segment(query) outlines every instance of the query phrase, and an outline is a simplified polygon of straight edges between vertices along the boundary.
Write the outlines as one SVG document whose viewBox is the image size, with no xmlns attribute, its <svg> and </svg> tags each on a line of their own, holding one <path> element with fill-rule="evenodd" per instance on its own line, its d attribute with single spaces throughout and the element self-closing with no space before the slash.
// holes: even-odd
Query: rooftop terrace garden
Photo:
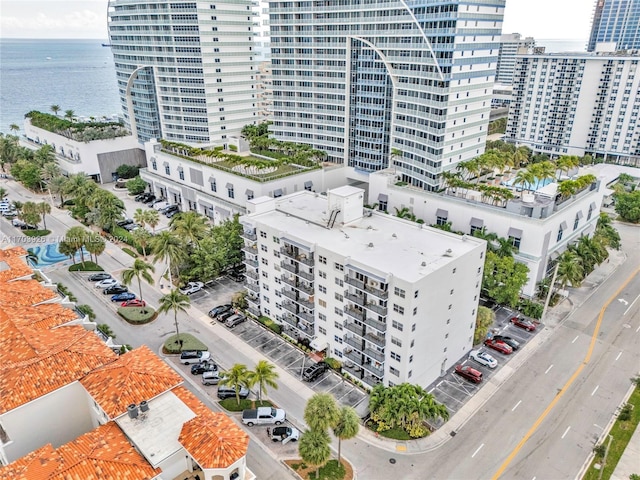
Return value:
<svg viewBox="0 0 640 480">
<path fill-rule="evenodd" d="M 76 141 L 87 142 L 95 140 L 99 140 L 110 139 L 130 135 L 130 131 L 121 123 L 117 122 L 100 122 L 96 121 L 84 122 L 75 121 L 73 114 L 63 117 L 37 111 L 31 111 L 26 114 L 24 118 L 29 118 L 33 126 L 43 129 Z"/>
</svg>

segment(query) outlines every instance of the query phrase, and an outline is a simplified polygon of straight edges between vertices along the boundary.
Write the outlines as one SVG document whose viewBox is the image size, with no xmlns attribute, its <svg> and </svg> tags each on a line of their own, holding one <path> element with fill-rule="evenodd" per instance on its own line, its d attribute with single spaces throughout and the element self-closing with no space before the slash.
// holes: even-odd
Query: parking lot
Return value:
<svg viewBox="0 0 640 480">
<path fill-rule="evenodd" d="M 520 343 L 519 349 L 508 355 L 484 346 L 478 346 L 474 349 L 483 349 L 498 361 L 498 366 L 492 369 L 464 356 L 456 364 L 468 365 L 483 373 L 483 382 L 476 384 L 469 381 L 454 373 L 455 365 L 440 378 L 426 389 L 429 393 L 433 394 L 437 401 L 443 404 L 448 408 L 450 416 L 454 415 L 482 386 L 486 382 L 502 367 L 518 354 L 528 341 L 545 327 L 540 323 L 534 332 L 529 332 L 510 323 L 509 319 L 518 313 L 506 308 L 500 307 L 495 310 L 496 319 L 490 330 L 491 335 L 509 336 Z M 442 422 L 433 425 L 438 428 Z"/>
</svg>

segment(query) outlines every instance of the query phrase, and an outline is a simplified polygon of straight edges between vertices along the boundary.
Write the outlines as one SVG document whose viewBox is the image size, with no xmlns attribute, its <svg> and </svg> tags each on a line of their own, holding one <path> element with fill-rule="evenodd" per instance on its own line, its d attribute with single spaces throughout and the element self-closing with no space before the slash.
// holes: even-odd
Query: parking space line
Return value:
<svg viewBox="0 0 640 480">
<path fill-rule="evenodd" d="M 513 407 L 511 411 L 512 411 L 512 412 L 516 410 L 519 405 L 520 405 L 522 401 L 520 401 L 522 400 L 518 401 L 514 407 Z"/>
<path fill-rule="evenodd" d="M 592 397 L 595 394 L 599 387 L 599 385 L 597 385 L 592 392 L 591 395 Z"/>
<path fill-rule="evenodd" d="M 637 301 L 639 297 L 640 299 L 640 295 L 638 295 L 629 306 L 623 314 L 624 315 L 626 315 L 634 305 L 636 301 Z"/>
<path fill-rule="evenodd" d="M 571 343 L 572 343 L 572 344 L 576 342 L 579 337 L 579 335 L 575 337 Z"/>
<path fill-rule="evenodd" d="M 614 361 L 617 361 L 620 357 L 622 354 L 622 350 L 617 356 Z"/>
<path fill-rule="evenodd" d="M 571 428 L 569 425 L 561 437 L 563 440 Z"/>
<path fill-rule="evenodd" d="M 554 364 L 550 365 L 546 371 L 543 373 L 547 374 L 553 367 L 553 365 Z"/>
<path fill-rule="evenodd" d="M 472 454 L 471 458 L 474 458 L 479 451 L 483 448 L 484 444 L 484 443 L 480 445 L 476 451 Z"/>
</svg>

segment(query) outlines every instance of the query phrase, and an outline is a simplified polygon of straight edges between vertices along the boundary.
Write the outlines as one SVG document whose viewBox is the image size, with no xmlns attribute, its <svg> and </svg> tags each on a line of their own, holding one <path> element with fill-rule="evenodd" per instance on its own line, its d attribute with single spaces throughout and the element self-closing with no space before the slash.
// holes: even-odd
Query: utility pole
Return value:
<svg viewBox="0 0 640 480">
<path fill-rule="evenodd" d="M 541 321 L 544 319 L 547 311 L 554 288 L 559 267 L 560 259 L 558 258 L 554 271 L 545 302 L 541 316 Z"/>
<path fill-rule="evenodd" d="M 599 476 L 599 480 L 601 480 L 606 463 L 608 453 L 611 442 L 613 439 L 612 435 L 608 435 L 609 439 L 606 447 L 604 456 L 600 470 Z"/>
</svg>

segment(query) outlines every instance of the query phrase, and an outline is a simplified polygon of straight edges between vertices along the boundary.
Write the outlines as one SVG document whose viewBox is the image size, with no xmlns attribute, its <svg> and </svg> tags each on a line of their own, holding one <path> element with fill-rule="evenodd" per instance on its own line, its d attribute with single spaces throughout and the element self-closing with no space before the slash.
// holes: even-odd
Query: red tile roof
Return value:
<svg viewBox="0 0 640 480">
<path fill-rule="evenodd" d="M 209 409 L 187 389 L 183 387 L 177 387 L 172 390 L 197 416 L 187 422 L 183 425 L 179 440 L 187 451 L 202 468 L 226 468 L 246 455 L 249 442 L 249 436 L 225 414 L 220 412 L 213 412 Z"/>
<path fill-rule="evenodd" d="M 29 326 L 38 329 L 49 329 L 66 324 L 79 318 L 78 314 L 72 309 L 65 307 L 58 303 L 47 303 L 34 306 L 27 306 L 17 307 L 3 304 L 2 308 L 9 318 L 12 319 L 16 326 Z"/>
<path fill-rule="evenodd" d="M 143 400 L 148 400 L 182 383 L 182 378 L 146 346 L 142 346 L 121 356 L 114 362 L 94 370 L 86 375 L 80 382 L 110 418 L 114 418 L 126 412 L 127 406 L 132 403 L 136 404 Z"/>
<path fill-rule="evenodd" d="M 109 422 L 54 450 L 48 445 L 12 463 L 0 470 L 0 479 L 5 480 L 140 480 L 149 480 L 160 474 L 161 469 L 155 469 L 140 455 L 115 423 Z"/>
<path fill-rule="evenodd" d="M 0 283 L 2 283 L 29 275 L 33 273 L 32 269 L 26 264 L 26 260 L 24 258 L 28 253 L 23 247 L 14 247 L 0 250 L 0 265 L 4 262 L 8 268 L 0 268 Z"/>
<path fill-rule="evenodd" d="M 5 282 L 0 282 L 0 301 L 3 305 L 20 306 L 31 306 L 49 300 L 51 300 L 59 296 L 53 289 L 45 287 L 36 280 L 31 279 L 27 280 L 20 280 Z"/>
</svg>

